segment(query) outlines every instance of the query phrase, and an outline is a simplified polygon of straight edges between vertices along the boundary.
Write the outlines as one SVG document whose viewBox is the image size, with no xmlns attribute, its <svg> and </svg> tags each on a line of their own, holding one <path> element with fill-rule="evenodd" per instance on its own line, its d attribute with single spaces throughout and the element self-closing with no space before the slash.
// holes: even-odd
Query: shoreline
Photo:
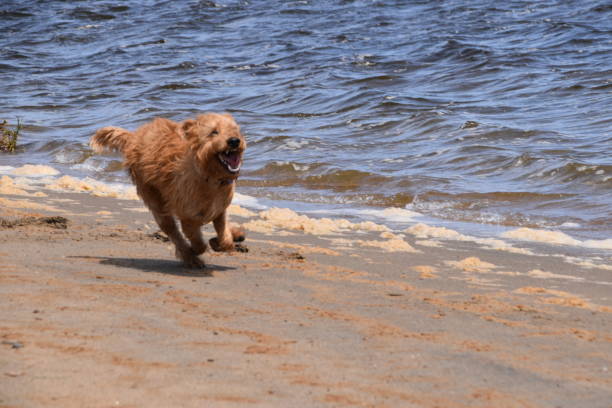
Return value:
<svg viewBox="0 0 612 408">
<path fill-rule="evenodd" d="M 548 255 L 557 245 L 559 256 L 563 256 L 564 252 L 598 258 L 603 261 L 604 269 L 612 270 L 612 266 L 605 268 L 606 264 L 612 264 L 612 238 L 607 236 L 595 238 L 568 234 L 572 229 L 558 229 L 516 225 L 483 224 L 431 217 L 408 209 L 393 207 L 380 208 L 352 207 L 340 209 L 337 205 L 330 207 L 321 204 L 288 202 L 262 199 L 242 194 L 238 191 L 235 195 L 233 208 L 241 207 L 253 216 L 273 210 L 290 211 L 290 215 L 282 214 L 280 222 L 289 218 L 297 220 L 308 218 L 307 223 L 311 225 L 319 219 L 355 223 L 374 223 L 384 227 L 378 231 L 388 230 L 401 235 L 408 234 L 423 239 L 454 241 L 472 241 L 485 247 L 492 246 L 501 250 L 520 252 L 522 248 L 541 246 Z M 13 194 L 33 198 L 37 196 L 45 196 L 44 190 L 66 193 L 86 193 L 101 197 L 110 197 L 141 202 L 132 184 L 116 182 L 110 183 L 96 180 L 89 177 L 78 178 L 60 173 L 57 169 L 46 165 L 25 165 L 20 167 L 0 166 L 0 194 L 9 195 Z"/>
<path fill-rule="evenodd" d="M 141 202 L 13 184 L 15 190 L 0 193 L 0 266 L 0 406 L 91 407 L 122 406 L 298 406 L 385 406 L 608 407 L 612 397 L 612 299 L 609 294 L 612 277 L 605 258 L 595 265 L 579 256 L 586 249 L 544 245 L 538 242 L 503 248 L 500 240 L 474 241 L 455 231 L 419 224 L 410 225 L 411 233 L 386 229 L 381 224 L 309 217 L 284 209 L 256 211 L 233 205 L 229 221 L 247 226 L 247 254 L 204 253 L 209 270 L 201 271 L 184 270 Z M 61 217 L 68 221 L 53 224 L 43 217 Z M 212 227 L 204 226 L 205 237 L 211 237 Z"/>
</svg>

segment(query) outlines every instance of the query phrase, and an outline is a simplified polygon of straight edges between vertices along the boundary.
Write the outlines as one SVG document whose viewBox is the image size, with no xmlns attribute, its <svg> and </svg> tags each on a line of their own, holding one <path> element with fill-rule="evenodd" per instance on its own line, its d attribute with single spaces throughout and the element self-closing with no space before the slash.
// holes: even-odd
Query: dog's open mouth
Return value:
<svg viewBox="0 0 612 408">
<path fill-rule="evenodd" d="M 237 150 L 228 150 L 218 154 L 219 159 L 226 168 L 230 173 L 235 173 L 239 172 L 241 165 L 241 153 Z"/>
</svg>

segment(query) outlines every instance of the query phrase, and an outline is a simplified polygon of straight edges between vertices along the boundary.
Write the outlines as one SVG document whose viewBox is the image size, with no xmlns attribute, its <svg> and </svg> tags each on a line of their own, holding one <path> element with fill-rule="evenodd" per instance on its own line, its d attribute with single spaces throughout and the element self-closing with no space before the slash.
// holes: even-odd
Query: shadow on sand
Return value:
<svg viewBox="0 0 612 408">
<path fill-rule="evenodd" d="M 160 273 L 178 276 L 191 277 L 212 277 L 215 271 L 235 270 L 237 268 L 211 264 L 206 264 L 206 269 L 190 269 L 183 266 L 179 261 L 175 260 L 147 259 L 110 257 L 85 256 L 72 256 L 68 258 L 79 259 L 98 260 L 101 265 L 109 265 L 119 267 L 136 269 L 145 272 L 151 272 Z"/>
</svg>

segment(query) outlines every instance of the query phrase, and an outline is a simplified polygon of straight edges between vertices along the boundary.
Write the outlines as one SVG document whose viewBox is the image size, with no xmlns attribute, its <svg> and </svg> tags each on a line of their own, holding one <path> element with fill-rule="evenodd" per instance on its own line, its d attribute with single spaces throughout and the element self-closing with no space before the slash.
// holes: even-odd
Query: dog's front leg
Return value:
<svg viewBox="0 0 612 408">
<path fill-rule="evenodd" d="M 201 230 L 202 223 L 194 219 L 185 218 L 187 219 L 181 219 L 181 227 L 184 234 L 189 240 L 191 244 L 191 248 L 193 252 L 197 255 L 201 254 L 205 252 L 207 247 L 202 235 Z"/>
<path fill-rule="evenodd" d="M 214 226 L 217 233 L 217 237 L 210 239 L 209 244 L 214 251 L 229 251 L 236 250 L 240 252 L 248 252 L 248 248 L 243 245 L 234 243 L 245 241 L 245 233 L 241 228 L 235 227 L 229 227 L 227 219 L 227 214 L 225 211 L 223 214 L 213 221 Z"/>
<path fill-rule="evenodd" d="M 212 249 L 216 251 L 230 251 L 234 249 L 233 237 L 227 221 L 227 213 L 225 210 L 220 216 L 213 220 L 213 224 L 217 234 L 217 237 L 210 239 L 209 243 Z"/>
</svg>

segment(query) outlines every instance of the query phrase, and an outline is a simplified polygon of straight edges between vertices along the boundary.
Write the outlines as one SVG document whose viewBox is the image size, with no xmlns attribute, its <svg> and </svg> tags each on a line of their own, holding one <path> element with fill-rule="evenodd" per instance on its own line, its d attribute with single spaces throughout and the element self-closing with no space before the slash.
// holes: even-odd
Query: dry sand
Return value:
<svg viewBox="0 0 612 408">
<path fill-rule="evenodd" d="M 204 254 L 209 269 L 197 272 L 183 269 L 157 231 L 150 215 L 135 201 L 45 190 L 45 195 L 28 196 L 14 189 L 0 198 L 0 407 L 506 407 L 612 407 L 612 277 L 609 270 L 578 265 L 579 256 L 554 256 L 544 247 L 532 247 L 523 254 L 483 247 L 471 242 L 424 241 L 364 225 L 345 224 L 327 236 L 319 236 L 306 219 L 288 226 L 237 208 L 233 220 L 254 226 L 247 237 L 248 254 Z"/>
</svg>

